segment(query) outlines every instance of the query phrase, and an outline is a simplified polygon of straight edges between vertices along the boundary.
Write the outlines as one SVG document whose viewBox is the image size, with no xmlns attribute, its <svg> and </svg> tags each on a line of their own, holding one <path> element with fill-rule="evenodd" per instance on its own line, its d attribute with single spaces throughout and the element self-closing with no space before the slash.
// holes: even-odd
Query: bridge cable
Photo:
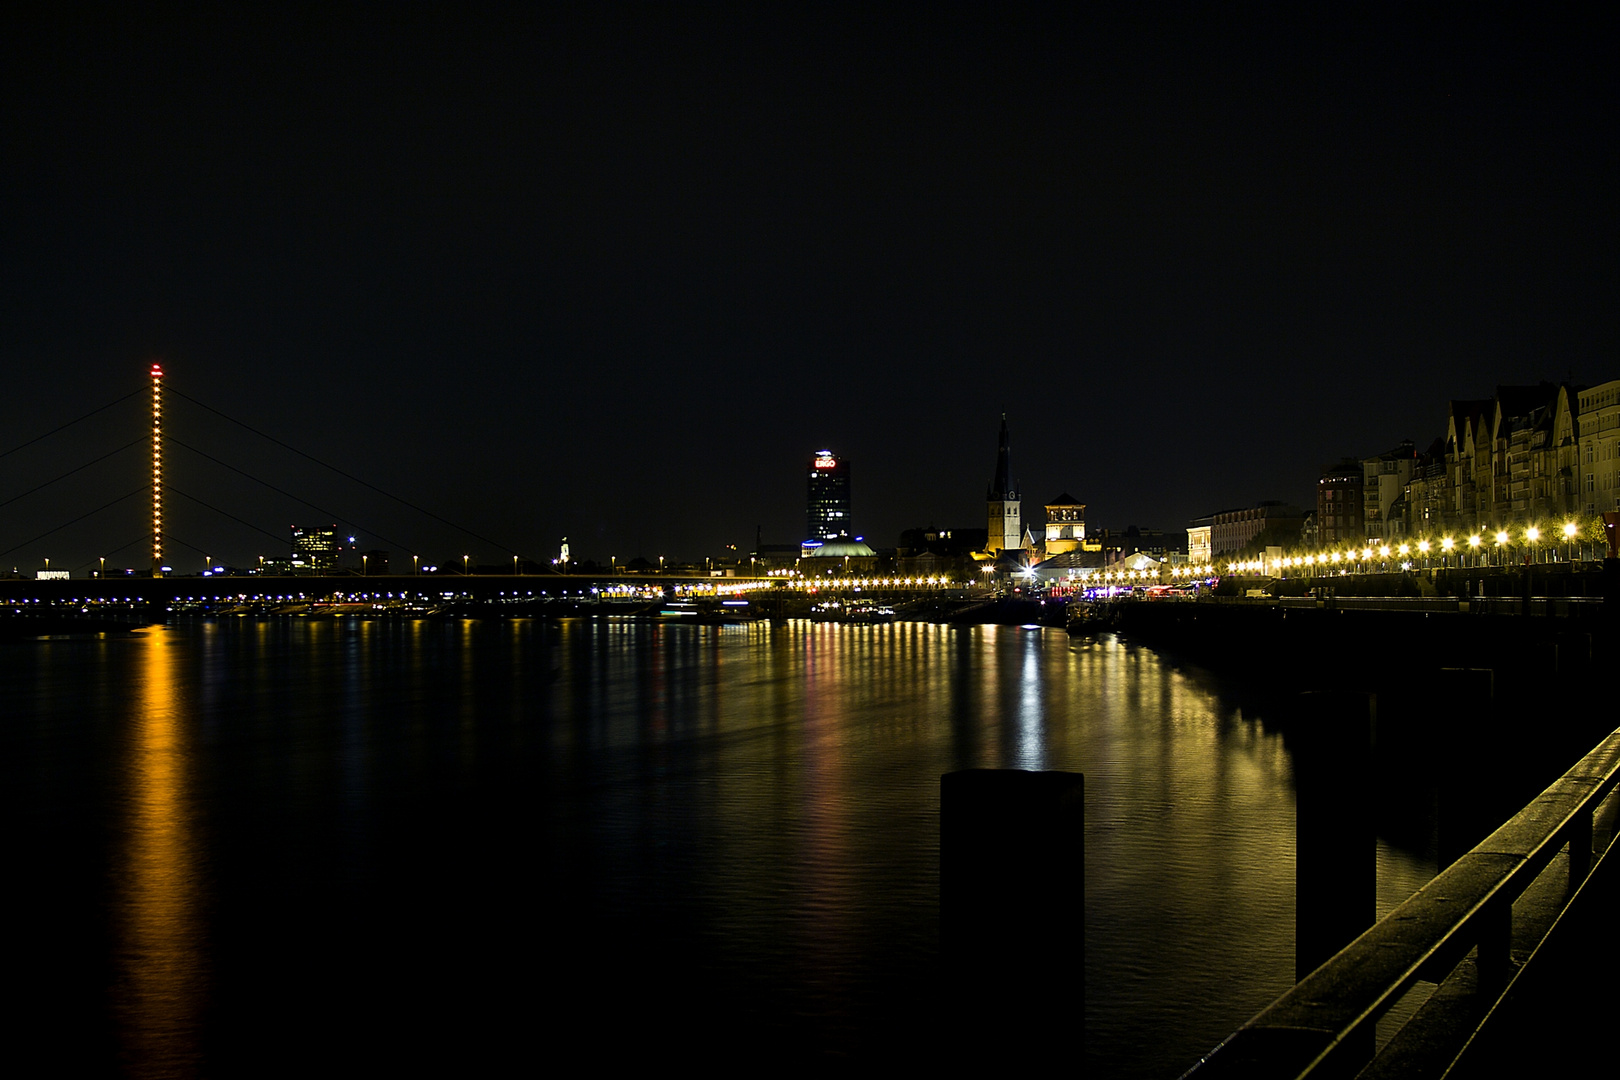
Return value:
<svg viewBox="0 0 1620 1080">
<path fill-rule="evenodd" d="M 209 552 L 206 550 L 181 539 L 170 533 L 165 532 L 162 534 L 165 541 L 180 545 L 188 548 L 198 553 L 208 556 Z"/>
<path fill-rule="evenodd" d="M 139 394 L 143 394 L 148 391 L 143 387 L 96 409 L 74 420 L 64 424 L 45 433 L 0 453 L 0 460 L 28 446 L 32 445 L 119 404 Z"/>
<path fill-rule="evenodd" d="M 146 486 L 142 486 L 99 507 L 20 544 L 0 552 L 0 558 L 45 538 L 125 500 L 149 490 Z"/>
<path fill-rule="evenodd" d="M 109 550 L 100 558 L 107 558 L 128 547 L 150 540 L 150 534 L 143 534 L 134 539 Z M 95 559 L 73 568 L 74 571 L 85 570 L 95 563 Z"/>
<path fill-rule="evenodd" d="M 247 430 L 371 490 L 383 495 L 458 531 L 513 555 L 522 554 L 512 548 L 438 515 L 403 498 L 393 494 L 318 458 L 286 443 L 181 392 L 170 386 L 164 386 L 165 392 L 178 396 Z"/>
<path fill-rule="evenodd" d="M 165 484 L 165 489 L 183 497 L 266 536 L 270 538 L 279 544 L 285 543 L 287 538 L 270 532 L 254 524 L 229 513 L 181 490 L 171 484 Z M 206 550 L 199 548 L 193 548 L 200 553 L 207 554 Z"/>
<path fill-rule="evenodd" d="M 346 516 L 335 514 L 318 506 L 220 459 L 187 444 L 171 436 L 165 436 L 166 441 L 192 452 L 297 502 L 317 511 L 323 515 L 332 517 L 338 520 L 353 521 Z M 399 547 L 413 554 L 420 554 L 415 549 L 392 540 L 380 534 L 360 526 L 363 531 L 368 532 L 372 536 L 393 546 Z M 203 505 L 220 513 L 226 513 L 203 502 Z M 287 537 L 280 537 L 277 542 L 285 542 Z M 188 495 L 186 497 L 198 502 L 202 501 Z"/>
<path fill-rule="evenodd" d="M 0 503 L 0 507 L 4 507 L 56 483 L 106 459 L 149 440 L 150 436 L 143 435 L 135 440 L 56 477 L 34 487 Z"/>
</svg>

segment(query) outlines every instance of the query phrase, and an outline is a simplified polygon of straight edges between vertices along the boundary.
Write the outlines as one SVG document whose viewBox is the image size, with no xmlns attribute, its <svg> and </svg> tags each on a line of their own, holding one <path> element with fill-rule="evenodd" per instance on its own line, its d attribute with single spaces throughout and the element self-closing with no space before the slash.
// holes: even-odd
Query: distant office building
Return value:
<svg viewBox="0 0 1620 1080">
<path fill-rule="evenodd" d="M 337 568 L 341 547 L 335 525 L 327 527 L 304 527 L 291 525 L 291 569 L 293 573 L 327 573 Z"/>
<path fill-rule="evenodd" d="M 996 471 L 987 491 L 987 526 L 988 536 L 986 551 L 1014 550 L 1023 547 L 1024 531 L 1021 515 L 1021 493 L 1011 477 L 1009 458 L 1009 433 L 1005 414 L 1003 414 L 1000 428 Z"/>
<path fill-rule="evenodd" d="M 807 539 L 825 541 L 851 536 L 851 523 L 850 472 L 848 463 L 828 450 L 820 450 L 810 460 L 808 466 Z"/>
</svg>

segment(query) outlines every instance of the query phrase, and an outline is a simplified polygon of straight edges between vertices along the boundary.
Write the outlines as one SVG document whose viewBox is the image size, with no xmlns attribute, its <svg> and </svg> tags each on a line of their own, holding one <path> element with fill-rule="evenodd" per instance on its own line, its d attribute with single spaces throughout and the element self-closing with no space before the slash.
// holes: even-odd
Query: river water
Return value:
<svg viewBox="0 0 1620 1080">
<path fill-rule="evenodd" d="M 1279 733 L 1217 678 L 1109 636 L 1086 640 L 1039 628 L 786 624 L 707 627 L 590 620 L 423 622 L 195 619 L 126 636 L 0 644 L 7 788 L 11 798 L 21 1004 L 10 1019 L 54 1049 L 62 1072 L 196 1077 L 433 1063 L 469 1074 L 569 1061 L 771 1067 L 832 1061 L 940 1064 L 969 1037 L 1020 1049 L 1020 1033 L 952 1030 L 939 1009 L 939 779 L 967 767 L 1074 770 L 1086 774 L 1084 1059 L 1088 1076 L 1175 1076 L 1293 981 L 1295 806 L 1291 757 Z M 1432 860 L 1379 843 L 1379 910 L 1387 910 L 1434 873 Z M 1044 944 L 1009 924 L 1008 947 L 1039 953 Z"/>
</svg>

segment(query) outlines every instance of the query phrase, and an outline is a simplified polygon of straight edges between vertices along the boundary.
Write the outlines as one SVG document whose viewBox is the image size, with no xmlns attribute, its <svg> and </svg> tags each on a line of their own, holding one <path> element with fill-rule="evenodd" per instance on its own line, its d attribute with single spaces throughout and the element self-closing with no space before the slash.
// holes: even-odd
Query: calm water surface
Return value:
<svg viewBox="0 0 1620 1080">
<path fill-rule="evenodd" d="M 1284 741 L 1211 677 L 1110 637 L 1078 641 L 1054 630 L 792 623 L 718 628 L 619 622 L 196 621 L 117 638 L 9 643 L 0 648 L 7 785 L 13 796 L 26 1002 L 10 1019 L 58 1049 L 63 1070 L 178 1076 L 368 1067 L 430 1060 L 476 1072 L 591 1056 L 607 1062 L 753 1064 L 827 1060 L 941 1062 L 967 1037 L 1003 1040 L 1016 1056 L 1020 1033 L 947 1031 L 938 1018 L 938 806 L 940 774 L 967 767 L 1076 770 L 1086 774 L 1086 1056 L 1091 1076 L 1174 1076 L 1293 981 L 1294 792 Z M 1434 872 L 1422 858 L 1380 846 L 1380 910 L 1386 910 Z M 1044 944 L 1010 924 L 1007 947 L 1039 953 Z"/>
</svg>

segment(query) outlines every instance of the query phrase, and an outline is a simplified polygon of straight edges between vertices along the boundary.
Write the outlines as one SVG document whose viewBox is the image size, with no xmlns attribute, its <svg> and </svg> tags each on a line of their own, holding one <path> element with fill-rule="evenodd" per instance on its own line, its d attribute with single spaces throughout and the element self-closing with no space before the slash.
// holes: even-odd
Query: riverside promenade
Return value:
<svg viewBox="0 0 1620 1080">
<path fill-rule="evenodd" d="M 1577 600 L 1530 596 L 1465 601 L 1313 598 L 1124 603 L 1105 619 L 1124 638 L 1225 673 L 1274 705 L 1294 754 L 1299 798 L 1298 984 L 1222 1042 L 1187 1075 L 1191 1077 L 1459 1077 L 1527 1074 L 1606 1019 L 1606 998 L 1596 991 L 1620 959 L 1610 920 L 1620 897 L 1620 856 L 1612 857 L 1620 778 L 1620 609 L 1613 594 L 1614 560 L 1605 569 L 1606 597 Z M 1438 785 L 1439 876 L 1385 918 L 1372 923 L 1370 823 L 1404 769 Z M 1386 774 L 1376 779 L 1368 763 L 1376 756 Z"/>
</svg>

